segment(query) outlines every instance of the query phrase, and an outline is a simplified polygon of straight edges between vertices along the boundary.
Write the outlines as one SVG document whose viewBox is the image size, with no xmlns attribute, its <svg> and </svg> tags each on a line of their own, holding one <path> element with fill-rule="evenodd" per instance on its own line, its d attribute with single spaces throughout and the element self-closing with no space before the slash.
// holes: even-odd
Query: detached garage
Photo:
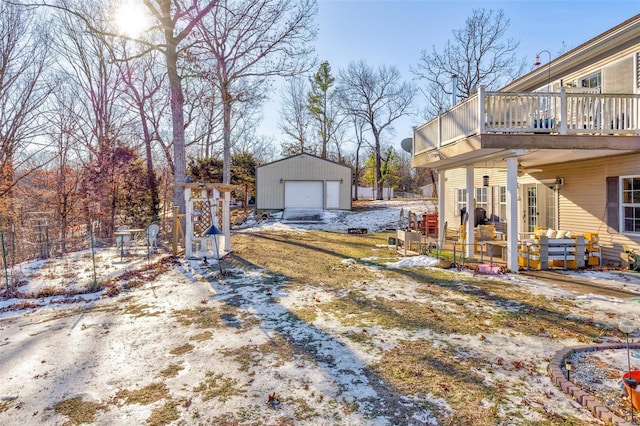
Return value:
<svg viewBox="0 0 640 426">
<path fill-rule="evenodd" d="M 299 154 L 256 167 L 256 208 L 260 210 L 309 209 L 330 209 L 351 210 L 351 189 L 352 171 L 350 167 L 308 154 Z"/>
</svg>

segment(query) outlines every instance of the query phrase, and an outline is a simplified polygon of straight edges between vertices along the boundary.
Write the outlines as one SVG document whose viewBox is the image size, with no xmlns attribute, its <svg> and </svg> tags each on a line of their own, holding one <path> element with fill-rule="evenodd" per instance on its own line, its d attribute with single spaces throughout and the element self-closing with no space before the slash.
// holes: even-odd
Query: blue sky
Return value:
<svg viewBox="0 0 640 426">
<path fill-rule="evenodd" d="M 335 75 L 350 62 L 362 59 L 372 66 L 376 67 L 383 64 L 396 66 L 407 81 L 414 78 L 409 69 L 416 66 L 422 49 L 430 51 L 433 45 L 439 51 L 451 37 L 452 31 L 461 28 L 474 9 L 502 9 L 511 22 L 507 36 L 521 42 L 517 56 L 528 58 L 533 65 L 536 53 L 542 50 L 549 50 L 554 57 L 577 46 L 640 13 L 640 0 L 569 0 L 565 1 L 543 0 L 534 1 L 516 0 L 491 1 L 435 0 L 318 0 L 319 12 L 317 19 L 319 30 L 316 46 L 318 60 L 328 60 Z M 423 123 L 421 118 L 402 118 L 395 123 L 395 135 L 387 133 L 386 140 L 398 148 L 402 138 L 411 137 L 411 126 Z M 268 107 L 260 131 L 274 137 L 279 144 L 279 132 L 277 128 L 280 106 L 279 101 L 275 100 Z M 543 54 L 540 59 L 546 64 L 548 55 Z M 422 104 L 423 98 L 418 97 L 417 102 Z"/>
</svg>

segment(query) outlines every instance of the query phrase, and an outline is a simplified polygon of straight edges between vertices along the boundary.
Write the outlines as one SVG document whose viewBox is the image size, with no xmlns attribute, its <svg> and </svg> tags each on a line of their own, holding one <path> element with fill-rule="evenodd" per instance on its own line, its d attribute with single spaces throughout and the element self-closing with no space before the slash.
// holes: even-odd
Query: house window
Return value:
<svg viewBox="0 0 640 426">
<path fill-rule="evenodd" d="M 623 232 L 636 233 L 640 233 L 640 176 L 634 176 L 630 177 L 620 177 L 621 191 L 621 199 L 622 201 L 620 206 L 622 215 Z"/>
<path fill-rule="evenodd" d="M 466 188 L 464 189 L 456 189 L 455 191 L 456 203 L 456 210 L 455 214 L 460 215 L 461 210 L 466 207 Z"/>
<path fill-rule="evenodd" d="M 476 187 L 476 207 L 480 207 L 484 209 L 486 213 L 487 212 L 489 211 L 488 208 L 488 187 Z"/>
<path fill-rule="evenodd" d="M 594 74 L 593 74 L 583 78 L 580 81 L 580 87 L 587 88 L 597 88 L 601 87 L 601 73 L 599 72 Z"/>
<path fill-rule="evenodd" d="M 500 186 L 499 189 L 499 198 L 498 196 L 499 203 L 498 214 L 499 218 L 503 221 L 507 221 L 507 195 L 506 186 Z"/>
</svg>

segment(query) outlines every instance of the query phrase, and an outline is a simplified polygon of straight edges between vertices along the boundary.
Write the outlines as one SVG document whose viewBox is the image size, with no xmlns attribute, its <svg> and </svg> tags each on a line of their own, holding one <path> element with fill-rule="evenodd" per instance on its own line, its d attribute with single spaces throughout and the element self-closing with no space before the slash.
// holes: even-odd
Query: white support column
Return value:
<svg viewBox="0 0 640 426">
<path fill-rule="evenodd" d="M 445 212 L 445 171 L 442 170 L 438 170 L 438 182 L 437 186 L 438 206 L 438 241 L 439 247 L 443 247 L 446 238 L 445 231 L 445 223 L 443 219 L 446 217 Z"/>
<path fill-rule="evenodd" d="M 231 252 L 230 247 L 230 199 L 231 193 L 226 191 L 222 192 L 223 197 L 222 216 L 222 231 L 224 235 L 224 252 L 227 253 Z"/>
<path fill-rule="evenodd" d="M 193 256 L 193 247 L 192 240 L 194 231 L 193 230 L 193 203 L 191 200 L 191 187 L 185 187 L 184 192 L 186 212 L 185 217 L 185 228 L 184 232 L 185 256 L 188 259 Z"/>
<path fill-rule="evenodd" d="M 475 207 L 474 169 L 474 165 L 468 165 L 466 168 L 466 185 L 467 199 L 466 208 L 467 212 L 466 233 L 466 241 L 467 245 L 464 249 L 465 255 L 468 259 L 474 257 L 475 236 L 474 231 Z"/>
<path fill-rule="evenodd" d="M 506 188 L 507 228 L 507 269 L 513 272 L 518 272 L 518 215 L 517 192 L 517 181 L 518 161 L 517 157 L 509 157 L 507 160 L 507 184 Z"/>
</svg>

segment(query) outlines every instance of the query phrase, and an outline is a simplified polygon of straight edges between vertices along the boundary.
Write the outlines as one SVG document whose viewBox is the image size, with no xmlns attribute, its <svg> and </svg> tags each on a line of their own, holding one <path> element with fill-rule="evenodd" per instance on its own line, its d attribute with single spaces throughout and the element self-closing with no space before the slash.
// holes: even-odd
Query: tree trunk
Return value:
<svg viewBox="0 0 640 426">
<path fill-rule="evenodd" d="M 229 91 L 229 86 L 226 81 L 222 86 L 223 120 L 223 183 L 227 184 L 231 183 L 231 158 L 230 149 L 231 143 L 230 139 L 231 135 L 231 111 L 233 98 Z M 226 203 L 231 201 L 229 199 L 230 194 L 224 194 L 225 204 L 225 208 L 222 209 L 222 214 L 223 218 L 222 223 L 222 230 L 225 236 L 225 250 L 229 250 L 230 223 L 230 206 Z"/>
<path fill-rule="evenodd" d="M 231 156 L 230 152 L 231 140 L 230 142 L 231 134 L 231 120 L 232 96 L 229 92 L 227 83 L 222 84 L 223 121 L 223 183 L 227 184 L 231 183 Z"/>
<path fill-rule="evenodd" d="M 437 199 L 438 197 L 438 189 L 435 172 L 434 171 L 432 168 L 429 168 L 429 173 L 433 189 L 432 196 Z"/>
<path fill-rule="evenodd" d="M 180 77 L 177 70 L 177 45 L 172 33 L 168 33 L 165 38 L 168 41 L 165 55 L 167 66 L 168 77 L 170 84 L 170 101 L 172 117 L 174 164 L 174 198 L 173 196 L 174 205 L 179 207 L 179 213 L 185 213 L 184 189 L 180 184 L 184 183 L 186 176 L 186 149 L 184 135 L 184 97 Z M 170 29 L 165 29 L 165 32 L 170 31 Z"/>
<path fill-rule="evenodd" d="M 372 125 L 372 131 L 374 136 L 375 142 L 375 165 L 376 187 L 376 200 L 383 200 L 383 181 L 382 177 L 381 156 L 381 151 L 380 136 L 377 128 Z"/>
<path fill-rule="evenodd" d="M 354 200 L 358 200 L 358 188 L 360 175 L 359 168 L 359 155 L 360 145 L 358 144 L 356 151 L 355 162 L 354 183 L 353 181 L 354 189 L 354 194 L 353 198 Z"/>
<path fill-rule="evenodd" d="M 151 143 L 151 137 L 147 120 L 144 111 L 144 107 L 142 103 L 138 101 L 138 107 L 144 136 L 145 152 L 146 157 L 148 186 L 151 193 L 151 204 L 152 202 L 151 210 L 154 221 L 157 220 L 159 211 L 159 196 L 157 184 L 154 171 L 153 162 Z"/>
</svg>

